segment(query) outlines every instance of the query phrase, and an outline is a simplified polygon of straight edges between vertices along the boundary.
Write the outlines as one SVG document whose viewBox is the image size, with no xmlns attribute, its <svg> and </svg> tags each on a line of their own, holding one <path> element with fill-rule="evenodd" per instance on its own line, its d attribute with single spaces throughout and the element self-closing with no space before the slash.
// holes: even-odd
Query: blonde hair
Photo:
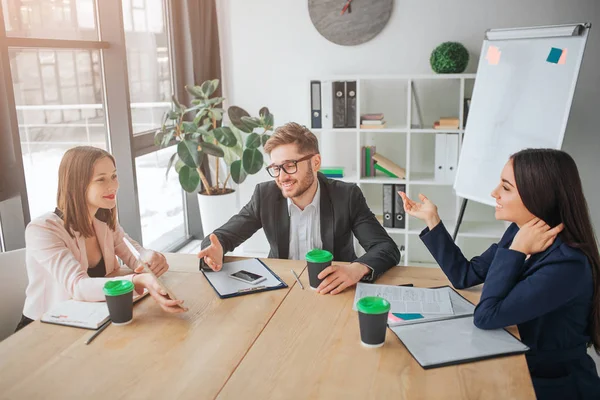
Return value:
<svg viewBox="0 0 600 400">
<path fill-rule="evenodd" d="M 277 128 L 264 145 L 264 149 L 267 154 L 270 154 L 273 149 L 281 145 L 290 144 L 295 143 L 298 147 L 298 149 L 301 154 L 319 154 L 318 141 L 317 137 L 306 127 L 294 122 L 290 122 Z"/>
<path fill-rule="evenodd" d="M 97 161 L 106 157 L 110 158 L 114 165 L 116 165 L 114 157 L 105 150 L 89 146 L 80 146 L 69 149 L 64 155 L 59 166 L 58 177 L 57 207 L 62 213 L 65 228 L 71 237 L 74 237 L 73 231 L 78 232 L 86 238 L 94 236 L 94 231 L 92 223 L 89 218 L 89 211 L 87 201 L 87 190 L 93 177 L 94 166 Z M 99 209 L 96 214 L 97 218 L 107 223 L 111 230 L 116 230 L 116 207 L 109 209 Z"/>
</svg>

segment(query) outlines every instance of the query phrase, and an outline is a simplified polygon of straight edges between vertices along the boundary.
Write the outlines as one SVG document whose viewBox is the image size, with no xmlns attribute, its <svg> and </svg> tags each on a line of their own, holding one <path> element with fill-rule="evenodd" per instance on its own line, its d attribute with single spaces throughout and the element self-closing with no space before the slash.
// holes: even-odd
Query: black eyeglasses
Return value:
<svg viewBox="0 0 600 400">
<path fill-rule="evenodd" d="M 266 169 L 270 176 L 275 178 L 280 175 L 281 170 L 288 174 L 293 174 L 297 172 L 297 163 L 308 160 L 317 154 L 311 154 L 296 160 L 289 160 L 284 163 L 279 165 L 273 164 L 269 165 Z"/>
</svg>

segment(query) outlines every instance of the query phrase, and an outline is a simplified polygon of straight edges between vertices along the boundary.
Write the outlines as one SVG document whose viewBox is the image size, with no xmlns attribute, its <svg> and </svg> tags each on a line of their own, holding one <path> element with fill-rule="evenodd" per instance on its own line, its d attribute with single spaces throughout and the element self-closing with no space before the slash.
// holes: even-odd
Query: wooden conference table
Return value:
<svg viewBox="0 0 600 400">
<path fill-rule="evenodd" d="M 165 314 L 149 296 L 134 306 L 134 322 L 122 327 L 110 326 L 89 345 L 83 344 L 92 331 L 35 322 L 0 343 L 0 399 L 213 399 L 323 398 L 466 399 L 535 399 L 524 355 L 520 355 L 428 370 L 422 369 L 392 332 L 388 330 L 385 345 L 377 349 L 367 349 L 360 345 L 357 313 L 352 310 L 354 289 L 335 296 L 320 295 L 309 289 L 305 263 L 298 261 L 266 259 L 265 263 L 288 284 L 290 288 L 220 300 L 198 269 L 196 255 L 167 254 L 171 270 L 164 276 L 167 283 L 189 308 L 187 313 L 176 315 Z M 410 283 L 422 287 L 440 286 L 449 283 L 439 269 L 397 267 L 385 274 L 377 283 L 397 284 Z M 479 300 L 480 288 L 460 292 L 471 301 Z M 300 289 L 290 272 L 293 267 L 307 290 Z"/>
</svg>

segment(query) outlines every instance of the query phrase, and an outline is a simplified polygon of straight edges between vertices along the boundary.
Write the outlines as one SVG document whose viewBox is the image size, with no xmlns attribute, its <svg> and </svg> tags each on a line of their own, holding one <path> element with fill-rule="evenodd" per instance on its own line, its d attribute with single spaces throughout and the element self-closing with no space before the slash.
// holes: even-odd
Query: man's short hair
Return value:
<svg viewBox="0 0 600 400">
<path fill-rule="evenodd" d="M 290 122 L 277 128 L 272 135 L 267 141 L 264 146 L 265 152 L 270 155 L 271 151 L 275 148 L 281 145 L 292 144 L 296 144 L 298 147 L 298 151 L 302 154 L 319 154 L 318 141 L 317 137 L 307 128 L 304 126 L 294 122 Z"/>
</svg>

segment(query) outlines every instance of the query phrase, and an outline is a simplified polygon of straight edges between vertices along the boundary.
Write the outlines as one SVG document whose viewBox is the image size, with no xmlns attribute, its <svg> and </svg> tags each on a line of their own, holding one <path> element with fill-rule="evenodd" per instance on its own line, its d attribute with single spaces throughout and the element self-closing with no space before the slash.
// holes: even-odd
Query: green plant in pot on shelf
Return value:
<svg viewBox="0 0 600 400">
<path fill-rule="evenodd" d="M 181 187 L 187 192 L 192 193 L 198 190 L 202 181 L 203 190 L 200 194 L 213 196 L 230 193 L 234 190 L 226 186 L 232 180 L 238 184 L 242 183 L 248 175 L 256 174 L 263 167 L 264 159 L 260 149 L 267 141 L 273 128 L 274 118 L 267 107 L 260 108 L 259 117 L 252 117 L 242 107 L 230 106 L 226 111 L 232 126 L 225 126 L 221 124 L 225 110 L 219 107 L 225 98 L 219 97 L 212 97 L 219 85 L 219 80 L 207 80 L 199 86 L 186 86 L 186 90 L 194 97 L 190 106 L 185 105 L 172 96 L 173 109 L 165 114 L 163 125 L 155 134 L 155 145 L 162 147 L 166 147 L 177 141 L 177 150 L 169 160 L 166 173 L 174 166 L 178 174 Z M 211 185 L 201 167 L 203 160 L 206 155 L 214 156 L 215 180 Z M 227 166 L 226 179 L 221 183 L 220 164 L 222 158 Z"/>
</svg>

